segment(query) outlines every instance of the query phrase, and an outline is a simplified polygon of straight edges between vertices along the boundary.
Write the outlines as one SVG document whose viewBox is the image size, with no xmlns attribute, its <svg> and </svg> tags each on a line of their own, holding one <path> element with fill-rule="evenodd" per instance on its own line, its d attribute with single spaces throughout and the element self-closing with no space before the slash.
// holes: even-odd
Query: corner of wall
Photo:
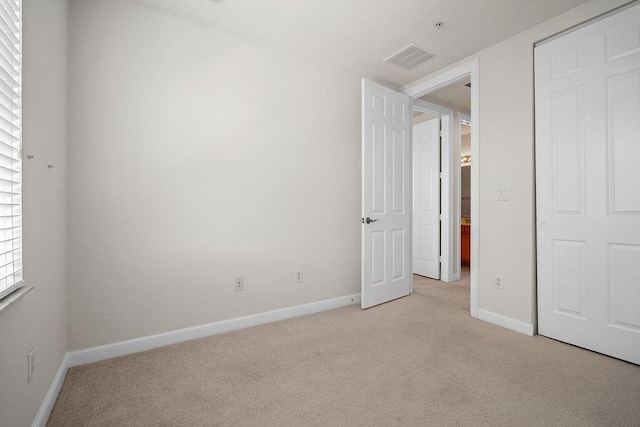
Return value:
<svg viewBox="0 0 640 427">
<path fill-rule="evenodd" d="M 22 128 L 24 158 L 23 169 L 23 253 L 26 284 L 36 288 L 0 313 L 0 402 L 1 425 L 22 426 L 46 422 L 47 405 L 55 399 L 55 386 L 52 392 L 52 384 L 60 384 L 66 367 L 67 333 L 66 284 L 66 176 L 67 16 L 68 6 L 66 0 L 23 0 L 23 101 Z M 32 380 L 27 383 L 27 370 L 26 355 L 31 349 L 35 350 L 36 368 Z"/>
</svg>

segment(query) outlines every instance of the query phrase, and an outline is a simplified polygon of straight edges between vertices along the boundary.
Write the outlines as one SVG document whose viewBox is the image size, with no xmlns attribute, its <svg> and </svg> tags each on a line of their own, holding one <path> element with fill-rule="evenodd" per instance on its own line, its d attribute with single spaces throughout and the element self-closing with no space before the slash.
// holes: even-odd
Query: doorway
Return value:
<svg viewBox="0 0 640 427">
<path fill-rule="evenodd" d="M 401 92 L 411 97 L 413 110 L 427 102 L 452 111 L 454 118 L 450 121 L 451 142 L 441 145 L 440 166 L 441 221 L 440 225 L 441 237 L 441 246 L 440 251 L 442 258 L 440 267 L 442 281 L 457 281 L 462 277 L 461 260 L 461 232 L 462 218 L 461 173 L 462 126 L 478 123 L 479 109 L 479 94 L 478 61 L 472 60 L 437 76 L 412 85 Z M 469 222 L 479 224 L 479 132 L 477 126 L 471 126 L 468 135 L 471 164 L 468 168 L 470 179 Z M 470 316 L 478 318 L 478 282 L 479 254 L 478 227 L 469 226 L 469 252 L 470 256 L 468 273 L 470 277 Z M 461 83 L 466 84 L 469 92 L 469 107 L 466 111 L 462 109 L 456 112 L 451 103 L 443 99 L 442 96 Z"/>
<path fill-rule="evenodd" d="M 413 171 L 413 199 L 412 239 L 413 245 L 412 269 L 415 275 L 448 282 L 457 280 L 450 276 L 447 268 L 440 268 L 445 258 L 441 255 L 447 252 L 448 244 L 451 238 L 441 227 L 441 220 L 444 213 L 442 207 L 442 199 L 449 196 L 441 192 L 441 158 L 442 146 L 451 145 L 453 133 L 450 125 L 453 121 L 453 111 L 442 106 L 420 99 L 413 102 L 412 155 Z"/>
<path fill-rule="evenodd" d="M 413 290 L 412 260 L 413 256 L 412 237 L 413 205 L 412 182 L 412 110 L 427 101 L 419 99 L 468 78 L 470 84 L 471 100 L 471 123 L 477 123 L 479 102 L 478 77 L 479 65 L 476 59 L 409 87 L 399 92 L 365 78 L 362 82 L 362 209 L 361 308 L 366 309 L 410 294 Z M 440 202 L 440 276 L 442 281 L 459 280 L 460 205 L 455 196 L 459 188 L 459 144 L 447 143 L 440 146 L 439 178 Z M 477 228 L 471 230 L 470 316 L 478 318 L 478 249 Z M 444 138 L 454 134 L 454 121 L 440 114 L 440 131 Z M 475 201 L 479 192 L 478 168 L 477 161 L 472 164 L 472 196 Z M 478 159 L 478 126 L 472 126 L 471 137 L 472 156 Z M 478 203 L 471 203 L 471 221 L 478 223 Z"/>
<path fill-rule="evenodd" d="M 477 227 L 479 224 L 471 224 L 471 165 L 472 161 L 471 150 L 471 118 L 469 114 L 457 113 L 458 142 L 460 149 L 460 183 L 459 200 L 461 208 L 460 250 L 461 278 L 469 274 L 471 259 L 471 226 Z"/>
</svg>

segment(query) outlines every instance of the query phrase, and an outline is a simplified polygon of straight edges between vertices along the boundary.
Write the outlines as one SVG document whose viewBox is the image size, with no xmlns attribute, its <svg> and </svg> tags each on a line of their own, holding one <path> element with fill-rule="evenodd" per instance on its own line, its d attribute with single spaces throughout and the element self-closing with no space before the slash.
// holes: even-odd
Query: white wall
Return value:
<svg viewBox="0 0 640 427">
<path fill-rule="evenodd" d="M 27 284 L 35 285 L 35 289 L 0 313 L 0 426 L 26 426 L 31 424 L 60 365 L 66 349 L 65 232 L 66 63 L 67 29 L 67 0 L 29 0 L 23 2 L 24 39 L 23 44 L 23 146 L 25 155 L 33 155 L 35 159 L 24 162 L 24 224 L 24 255 L 25 277 Z M 35 375 L 31 383 L 27 384 L 27 352 L 35 347 Z"/>
<path fill-rule="evenodd" d="M 69 348 L 73 350 L 360 292 L 360 76 L 265 45 L 225 33 L 122 0 L 79 0 L 70 2 L 69 89 Z M 245 291 L 234 293 L 234 277 L 245 277 Z M 294 270 L 304 269 L 304 284 L 294 284 Z"/>
<path fill-rule="evenodd" d="M 594 0 L 580 6 L 461 61 L 466 62 L 473 58 L 479 58 L 480 68 L 480 148 L 479 299 L 479 308 L 531 324 L 535 321 L 535 272 L 534 175 L 533 46 L 535 42 L 596 16 L 626 2 L 626 0 Z M 494 202 L 495 187 L 509 187 L 511 200 L 507 202 Z M 503 275 L 504 289 L 500 290 L 494 287 L 496 273 Z M 421 80 L 432 78 L 436 73 Z"/>
</svg>

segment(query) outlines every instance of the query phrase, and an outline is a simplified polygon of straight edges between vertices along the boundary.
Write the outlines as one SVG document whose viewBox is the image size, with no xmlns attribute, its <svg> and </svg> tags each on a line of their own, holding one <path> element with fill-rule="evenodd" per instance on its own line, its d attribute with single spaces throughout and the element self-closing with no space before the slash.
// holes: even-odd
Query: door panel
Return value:
<svg viewBox="0 0 640 427">
<path fill-rule="evenodd" d="M 552 110 L 551 115 L 553 122 L 553 168 L 554 190 L 554 215 L 583 215 L 585 199 L 584 194 L 584 119 L 583 106 L 584 100 L 582 87 L 577 87 L 552 95 Z"/>
<path fill-rule="evenodd" d="M 640 191 L 638 191 L 637 170 L 640 157 L 640 144 L 638 138 L 640 134 L 640 70 L 618 76 L 609 79 L 607 97 L 609 101 L 608 110 L 608 143 L 609 152 L 607 169 L 610 186 L 609 190 L 610 212 L 614 214 L 635 213 L 640 213 Z"/>
<path fill-rule="evenodd" d="M 536 184 L 538 295 L 538 329 L 540 334 L 636 363 L 640 365 L 640 190 L 640 168 L 636 166 L 640 151 L 640 7 L 635 6 L 539 46 L 535 50 L 536 124 Z"/>
<path fill-rule="evenodd" d="M 637 304 L 640 299 L 640 288 L 637 283 L 640 283 L 640 269 L 636 266 L 640 265 L 640 245 L 627 245 L 613 244 L 609 246 L 610 271 L 609 284 L 611 322 L 612 326 L 628 330 L 636 333 L 640 333 L 640 311 Z"/>
<path fill-rule="evenodd" d="M 586 319 L 586 277 L 585 242 L 554 240 L 553 264 L 554 275 L 553 280 L 554 302 L 554 311 L 558 313 Z"/>
<path fill-rule="evenodd" d="M 362 118 L 363 130 L 363 180 L 362 203 L 363 210 L 362 237 L 362 308 L 366 308 L 410 294 L 412 284 L 410 247 L 411 215 L 410 203 L 411 199 L 411 192 L 410 102 L 408 97 L 376 83 L 363 79 L 363 114 Z M 364 222 L 365 218 L 376 221 L 368 223 Z"/>
<path fill-rule="evenodd" d="M 413 273 L 435 279 L 440 279 L 440 182 L 439 176 L 440 170 L 440 119 L 437 118 L 417 124 L 413 128 L 414 183 L 413 242 Z"/>
</svg>

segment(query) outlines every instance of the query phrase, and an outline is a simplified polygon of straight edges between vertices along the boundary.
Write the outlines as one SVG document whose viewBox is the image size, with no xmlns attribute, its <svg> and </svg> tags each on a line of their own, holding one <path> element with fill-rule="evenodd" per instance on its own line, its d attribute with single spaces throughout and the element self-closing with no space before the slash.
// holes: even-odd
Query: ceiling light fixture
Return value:
<svg viewBox="0 0 640 427">
<path fill-rule="evenodd" d="M 434 26 L 438 29 L 443 29 L 443 28 L 445 24 L 443 21 L 439 21 L 434 24 Z"/>
</svg>

